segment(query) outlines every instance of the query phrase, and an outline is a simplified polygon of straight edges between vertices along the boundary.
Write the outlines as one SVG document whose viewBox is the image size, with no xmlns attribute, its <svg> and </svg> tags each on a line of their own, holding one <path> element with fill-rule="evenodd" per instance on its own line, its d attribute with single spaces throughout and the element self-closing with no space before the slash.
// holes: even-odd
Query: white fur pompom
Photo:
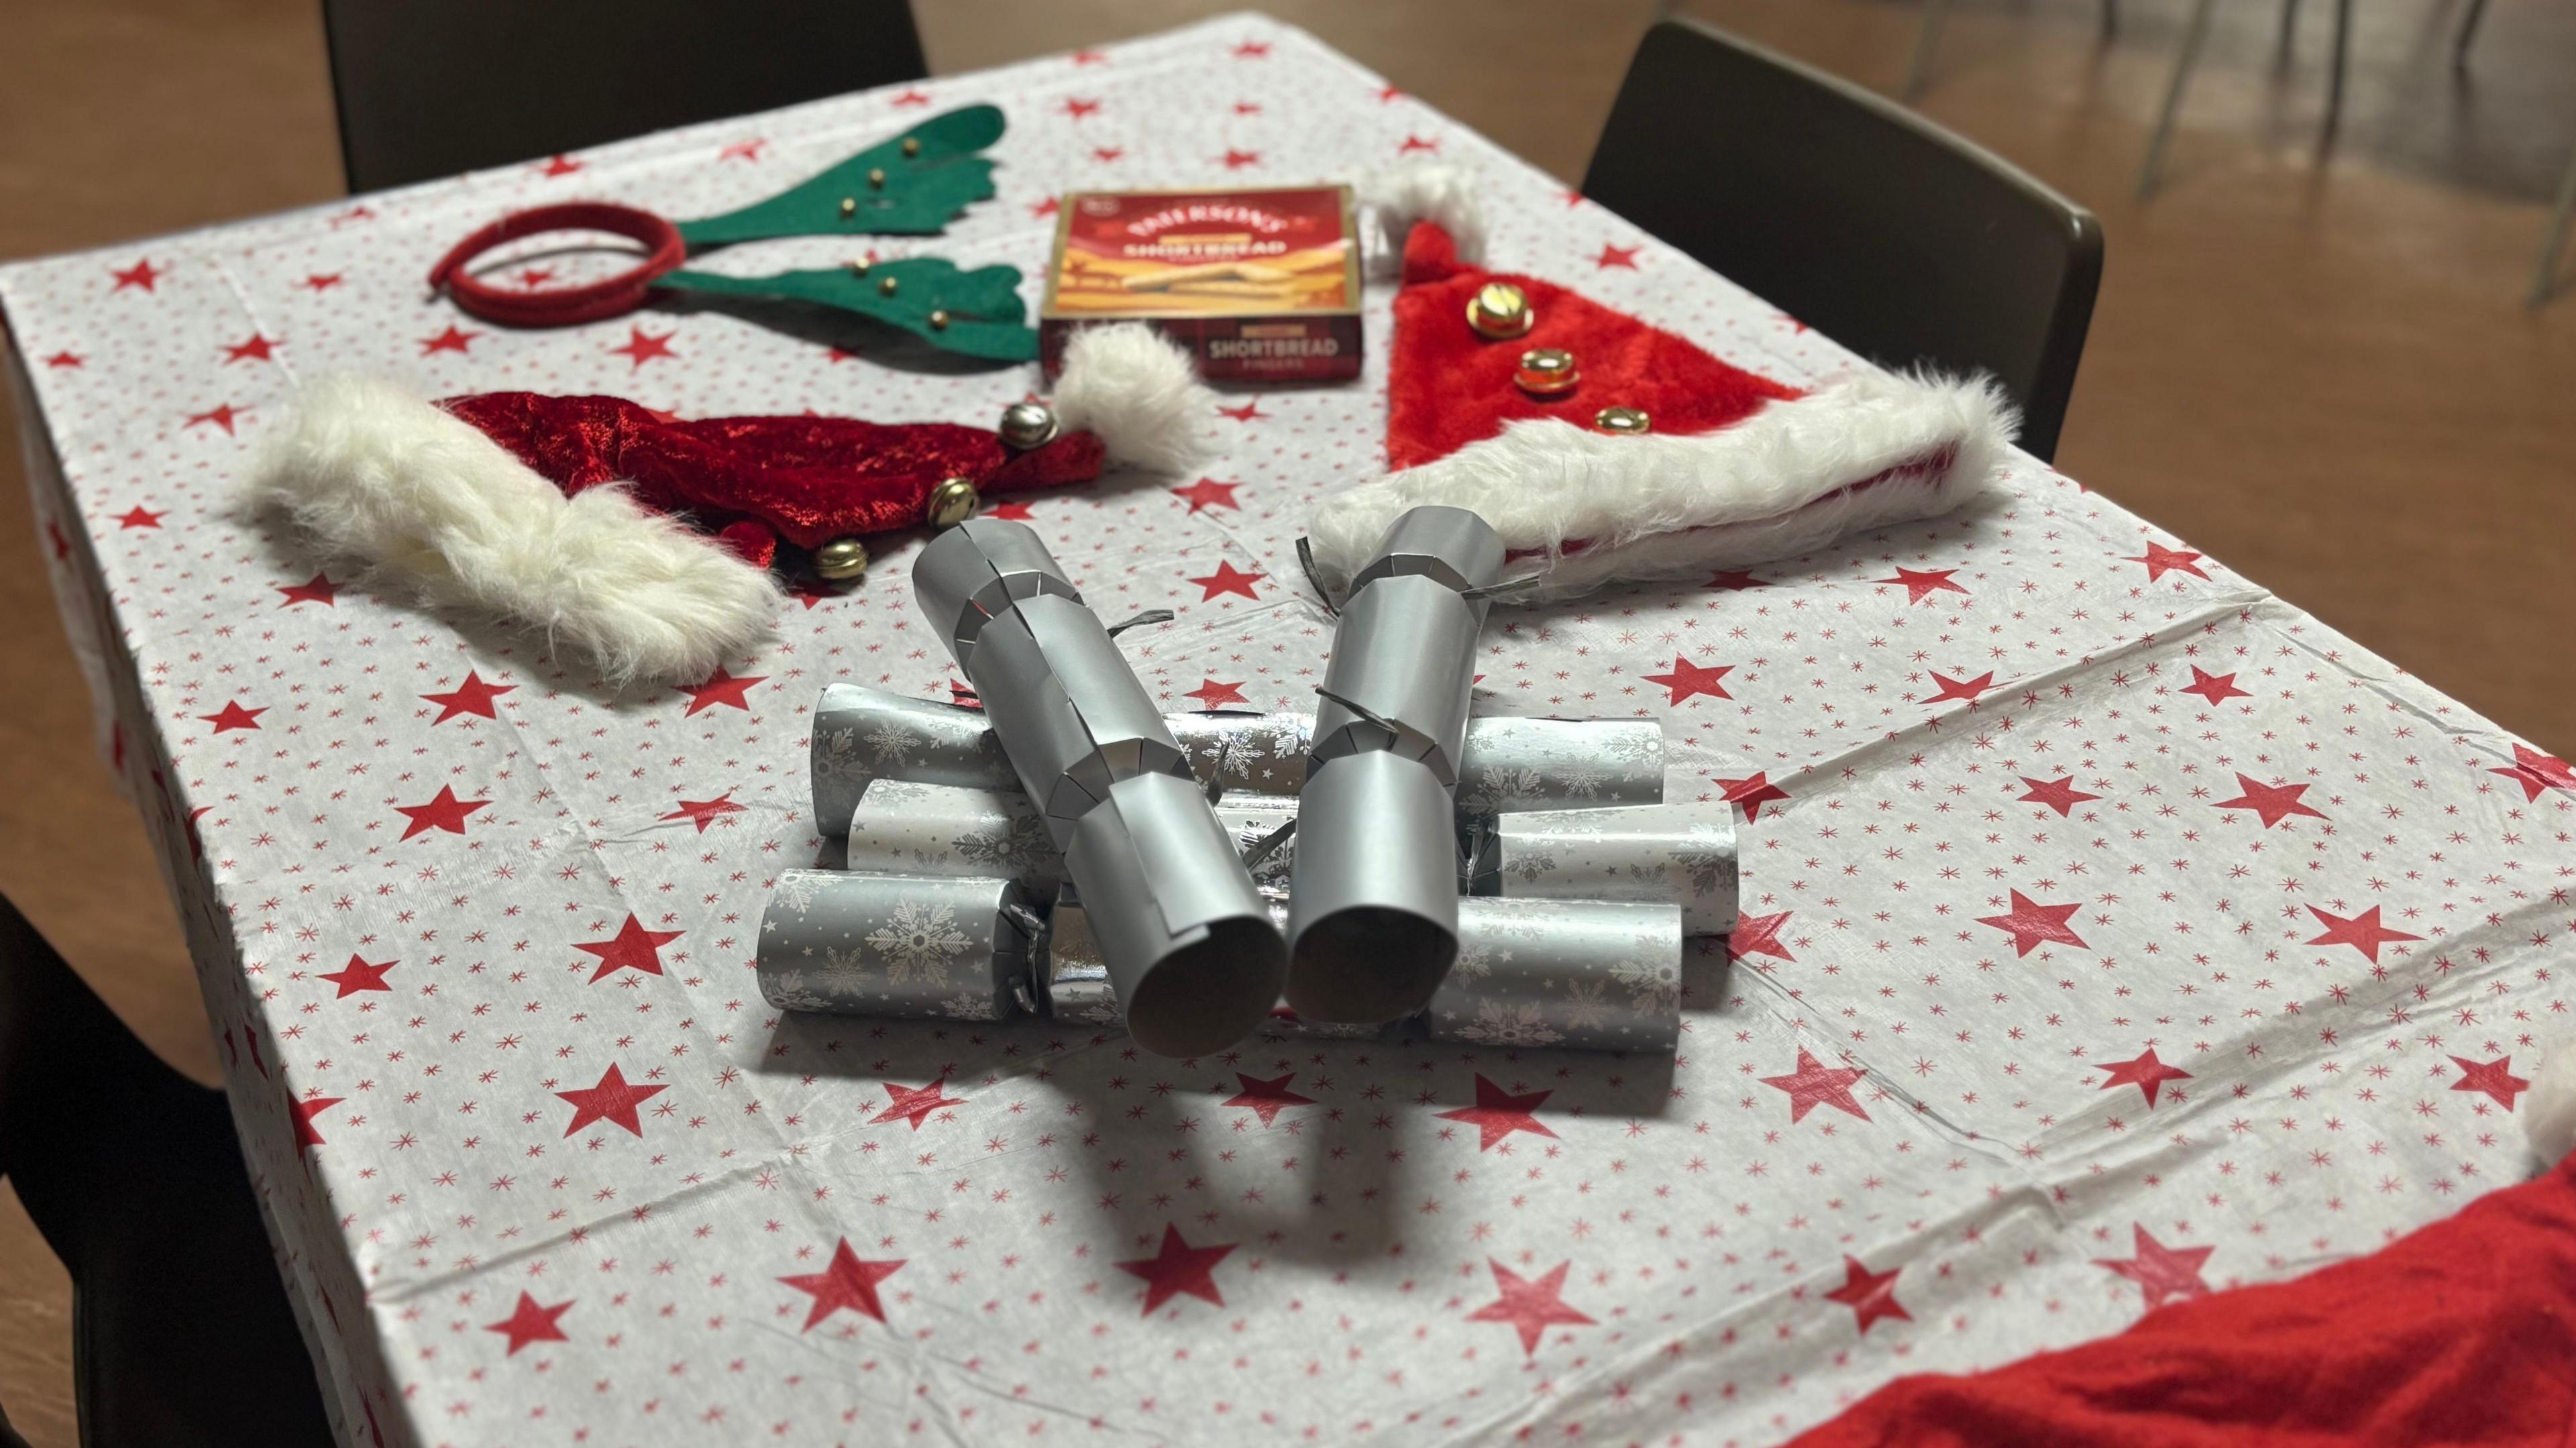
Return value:
<svg viewBox="0 0 2576 1448">
<path fill-rule="evenodd" d="M 1179 473 L 1194 467 L 1208 455 L 1199 433 L 1214 417 L 1218 399 L 1197 378 L 1189 354 L 1142 322 L 1079 327 L 1066 340 L 1063 368 L 1052 401 L 1065 428 L 1092 432 L 1104 442 L 1110 462 L 1132 464 L 1158 472 Z"/>
<path fill-rule="evenodd" d="M 1382 257 L 1400 258 L 1409 232 L 1417 221 L 1431 221 L 1450 235 L 1460 261 L 1474 265 L 1484 258 L 1486 230 L 1473 175 L 1460 166 L 1438 162 L 1411 162 L 1374 174 L 1359 184 L 1357 200 L 1374 212 L 1382 241 Z"/>
<path fill-rule="evenodd" d="M 2566 1041 L 2545 1056 L 2522 1105 L 2526 1135 L 2543 1165 L 2555 1165 L 2576 1149 L 2576 1041 Z"/>
<path fill-rule="evenodd" d="M 619 488 L 591 488 L 571 498 L 469 424 L 391 383 L 346 376 L 325 379 L 308 388 L 261 454 L 246 487 L 254 502 L 280 508 L 331 553 L 368 564 L 372 584 L 408 592 L 433 605 L 462 605 L 507 616 L 585 653 L 613 683 L 702 679 L 767 636 L 779 604 L 778 589 L 767 574 L 674 520 L 645 511 Z"/>
</svg>

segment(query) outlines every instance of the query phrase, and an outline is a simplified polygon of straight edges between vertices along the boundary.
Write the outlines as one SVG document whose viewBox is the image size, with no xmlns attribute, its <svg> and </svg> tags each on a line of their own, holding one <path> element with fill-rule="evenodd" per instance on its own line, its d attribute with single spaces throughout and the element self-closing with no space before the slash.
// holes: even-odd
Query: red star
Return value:
<svg viewBox="0 0 2576 1448">
<path fill-rule="evenodd" d="M 319 1114 L 340 1103 L 346 1098 L 314 1097 L 289 1101 L 298 1149 L 326 1144 L 315 1123 L 315 1119 Z M 257 1037 L 252 1035 L 251 1042 L 255 1064 L 257 1063 Z"/>
<path fill-rule="evenodd" d="M 62 350 L 44 359 L 48 368 L 75 369 L 84 366 L 84 357 L 67 350 Z"/>
<path fill-rule="evenodd" d="M 1263 1079 L 1236 1072 L 1242 1090 L 1221 1104 L 1228 1107 L 1248 1107 L 1259 1115 L 1264 1127 L 1270 1126 L 1279 1112 L 1293 1105 L 1313 1104 L 1313 1100 L 1287 1089 L 1295 1073 L 1284 1074 L 1276 1079 Z"/>
<path fill-rule="evenodd" d="M 2091 1068 L 2109 1073 L 2097 1089 L 2108 1090 L 2124 1085 L 2135 1085 L 2144 1092 L 2147 1108 L 2153 1109 L 2165 1082 L 2192 1079 L 2191 1074 L 2161 1062 L 2150 1045 L 2139 1057 L 2124 1062 L 2096 1065 Z M 2173 1094 L 2178 1101 L 2183 1097 L 2178 1087 Z"/>
<path fill-rule="evenodd" d="M 1919 603 L 1935 592 L 1948 591 L 1965 595 L 1969 591 L 1951 579 L 1957 569 L 1911 570 L 1901 566 L 1896 568 L 1894 577 L 1869 581 L 1884 584 L 1901 584 L 1908 590 L 1908 605 Z"/>
<path fill-rule="evenodd" d="M 858 1260 L 845 1237 L 840 1239 L 826 1269 L 821 1273 L 780 1277 L 779 1281 L 814 1298 L 802 1331 L 809 1331 L 841 1309 L 851 1309 L 882 1322 L 886 1321 L 876 1286 L 901 1268 L 908 1259 L 876 1261 Z"/>
<path fill-rule="evenodd" d="M 915 88 L 910 88 L 891 99 L 890 104 L 896 107 L 920 107 L 929 105 L 932 99 L 930 95 Z"/>
<path fill-rule="evenodd" d="M 431 801 L 419 806 L 394 806 L 411 821 L 400 839 L 407 840 L 434 829 L 463 836 L 467 816 L 489 804 L 490 800 L 458 800 L 451 786 L 444 786 Z"/>
<path fill-rule="evenodd" d="M 1468 1315 L 1467 1321 L 1509 1323 L 1515 1327 L 1527 1355 L 1532 1355 L 1549 1325 L 1592 1325 L 1595 1320 L 1563 1303 L 1561 1293 L 1571 1262 L 1562 1262 L 1537 1279 L 1523 1279 L 1495 1259 L 1487 1259 L 1500 1297 Z"/>
<path fill-rule="evenodd" d="M 647 361 L 656 358 L 677 358 L 668 345 L 677 332 L 668 332 L 656 335 L 646 333 L 641 327 L 630 325 L 630 340 L 623 345 L 607 349 L 611 354 L 630 356 L 633 368 L 638 370 Z"/>
<path fill-rule="evenodd" d="M 1227 683 L 1204 678 L 1199 688 L 1187 692 L 1183 696 L 1198 700 L 1202 709 L 1214 709 L 1225 704 L 1248 704 L 1247 700 L 1241 691 L 1241 682 Z"/>
<path fill-rule="evenodd" d="M 267 711 L 267 706 L 256 708 L 246 708 L 237 700 L 228 703 L 219 713 L 197 716 L 215 726 L 214 732 L 218 735 L 235 730 L 258 730 L 257 716 Z"/>
<path fill-rule="evenodd" d="M 1377 95 L 1382 105 L 1404 97 L 1405 93 L 1400 88 L 1390 85 L 1382 88 Z"/>
<path fill-rule="evenodd" d="M 1435 139 L 1428 139 L 1409 134 L 1399 147 L 1399 155 L 1421 152 L 1438 152 L 1439 142 Z"/>
<path fill-rule="evenodd" d="M 1845 1255 L 1846 1278 L 1845 1284 L 1824 1294 L 1827 1299 L 1853 1307 L 1859 1332 L 1866 1334 L 1874 1322 L 1883 1318 L 1911 1321 L 1910 1315 L 1896 1299 L 1896 1284 L 1903 1268 L 1883 1274 L 1872 1274 L 1858 1259 Z"/>
<path fill-rule="evenodd" d="M 2180 691 L 2200 695 L 2212 707 L 2232 698 L 2251 697 L 2250 693 L 2234 686 L 2236 673 L 2210 674 L 2193 665 L 2189 666 L 2194 680 Z"/>
<path fill-rule="evenodd" d="M 1069 58 L 1074 65 L 1083 66 L 1104 63 L 1110 58 L 1106 52 L 1094 49 L 1085 49 L 1073 53 Z"/>
<path fill-rule="evenodd" d="M 189 416 L 182 426 L 189 427 L 210 423 L 219 427 L 228 435 L 234 435 L 234 424 L 237 418 L 248 415 L 249 409 L 237 409 L 225 402 L 206 412 Z"/>
<path fill-rule="evenodd" d="M 1732 672 L 1735 666 L 1701 667 L 1676 655 L 1672 670 L 1668 674 L 1643 676 L 1647 681 L 1666 687 L 1669 694 L 1668 704 L 1676 705 L 1698 695 L 1706 695 L 1722 699 L 1732 699 L 1719 682 L 1728 673 Z"/>
<path fill-rule="evenodd" d="M 2152 583 L 2168 571 L 2178 571 L 2206 581 L 2207 577 L 2197 565 L 2204 555 L 2189 550 L 2169 549 L 2150 541 L 2143 556 L 2121 559 L 2144 564 L 2148 571 L 2147 582 Z"/>
<path fill-rule="evenodd" d="M 369 207 L 363 204 L 358 204 L 328 218 L 330 226 L 335 230 L 344 223 L 373 219 L 377 214 Z"/>
<path fill-rule="evenodd" d="M 575 1115 L 563 1135 L 568 1138 L 592 1122 L 607 1121 L 638 1137 L 642 1136 L 638 1108 L 643 1102 L 669 1088 L 662 1084 L 638 1085 L 626 1081 L 618 1064 L 612 1061 L 595 1086 L 585 1089 L 556 1092 L 557 1097 L 575 1106 Z"/>
<path fill-rule="evenodd" d="M 1634 246 L 1623 248 L 1605 244 L 1596 259 L 1596 269 L 1624 268 L 1633 270 L 1637 269 L 1636 258 L 1642 248 Z"/>
<path fill-rule="evenodd" d="M 599 964 L 590 982 L 595 983 L 619 969 L 630 968 L 645 974 L 664 974 L 658 948 L 682 935 L 683 931 L 653 931 L 642 926 L 639 920 L 631 911 L 616 935 L 607 941 L 578 943 L 573 947 L 597 957 Z"/>
<path fill-rule="evenodd" d="M 1713 780 L 1723 788 L 1722 799 L 1741 807 L 1748 821 L 1758 820 L 1763 805 L 1788 800 L 1791 796 L 1767 780 L 1767 771 L 1758 771 L 1748 778 Z"/>
<path fill-rule="evenodd" d="M 766 138 L 754 138 L 726 144 L 720 151 L 718 161 L 728 160 L 758 162 L 762 151 L 768 143 Z"/>
<path fill-rule="evenodd" d="M 2062 817 L 2068 817 L 2074 804 L 2095 800 L 2102 796 L 2072 788 L 2072 775 L 2052 781 L 2044 782 L 2028 777 L 2022 777 L 2022 781 L 2031 791 L 2018 798 L 2018 802 L 2038 803 L 2053 809 Z"/>
<path fill-rule="evenodd" d="M 344 273 L 331 274 L 310 274 L 298 284 L 319 293 L 344 283 Z"/>
<path fill-rule="evenodd" d="M 423 694 L 421 698 L 440 705 L 442 711 L 433 721 L 433 726 L 462 715 L 472 715 L 492 719 L 497 717 L 492 701 L 499 696 L 514 691 L 516 686 L 491 684 L 480 680 L 477 672 L 469 670 L 467 679 L 452 692 Z"/>
<path fill-rule="evenodd" d="M 1826 1068 L 1801 1046 L 1797 1052 L 1794 1070 L 1790 1074 L 1758 1079 L 1787 1093 L 1790 1098 L 1791 1124 L 1795 1125 L 1817 1105 L 1826 1105 L 1863 1120 L 1870 1119 L 1849 1088 L 1868 1074 L 1861 1068 Z"/>
<path fill-rule="evenodd" d="M 882 1124 L 898 1119 L 908 1119 L 912 1130 L 917 1132 L 932 1113 L 962 1103 L 962 1098 L 944 1097 L 944 1076 L 921 1088 L 909 1088 L 890 1082 L 883 1083 L 889 1099 L 886 1107 L 872 1117 L 869 1124 Z"/>
<path fill-rule="evenodd" d="M 2490 1062 L 2479 1063 L 2455 1055 L 2450 1057 L 2462 1071 L 2462 1077 L 2451 1086 L 2452 1091 L 2481 1092 L 2509 1111 L 2514 1108 L 2516 1096 L 2531 1086 L 2529 1080 L 2510 1074 L 2510 1055 Z"/>
<path fill-rule="evenodd" d="M 1032 520 L 1033 516 L 1030 503 L 1020 500 L 1012 500 L 997 504 L 985 511 L 982 516 L 994 519 L 1028 522 Z"/>
<path fill-rule="evenodd" d="M 2133 1224 L 2134 1258 L 2126 1260 L 2094 1259 L 2094 1263 L 2141 1286 L 2148 1311 L 2171 1299 L 2205 1296 L 2210 1290 L 2199 1274 L 2203 1263 L 2216 1250 L 2212 1247 L 2169 1249 L 2159 1243 L 2141 1224 Z"/>
<path fill-rule="evenodd" d="M 1258 401 L 1254 400 L 1237 407 L 1221 407 L 1217 410 L 1223 415 L 1241 422 L 1248 422 L 1269 416 L 1259 411 Z"/>
<path fill-rule="evenodd" d="M 1714 572 L 1707 584 L 1702 585 L 1703 589 L 1723 591 L 1738 591 L 1768 586 L 1768 581 L 1756 578 L 1748 571 L 1721 571 Z"/>
<path fill-rule="evenodd" d="M 1542 1091 L 1519 1095 L 1508 1093 L 1480 1073 L 1475 1076 L 1476 1105 L 1437 1113 L 1438 1118 L 1476 1124 L 1480 1133 L 1479 1152 L 1488 1151 L 1517 1131 L 1553 1138 L 1557 1135 L 1531 1113 L 1553 1093 Z"/>
<path fill-rule="evenodd" d="M 135 266 L 122 270 L 111 269 L 115 282 L 110 291 L 120 291 L 130 286 L 154 292 L 158 279 L 168 273 L 162 269 L 156 269 L 148 259 L 139 260 Z"/>
<path fill-rule="evenodd" d="M 2090 949 L 2065 922 L 2081 905 L 2080 901 L 2059 905 L 2039 905 L 2015 890 L 2009 893 L 2010 913 L 1992 917 L 1980 917 L 1977 921 L 2006 931 L 2012 935 L 2017 957 L 2025 956 L 2040 944 L 2054 942 Z"/>
<path fill-rule="evenodd" d="M 1037 202 L 1029 204 L 1029 212 L 1032 217 L 1041 219 L 1055 216 L 1058 212 L 1058 202 L 1056 197 L 1049 196 Z"/>
<path fill-rule="evenodd" d="M 155 512 L 139 505 L 119 517 L 120 530 L 128 530 L 140 528 L 158 528 L 163 517 L 167 516 L 166 512 Z"/>
<path fill-rule="evenodd" d="M 1255 59 L 1267 57 L 1271 49 L 1271 43 L 1247 40 L 1238 44 L 1233 48 L 1232 53 L 1237 59 Z"/>
<path fill-rule="evenodd" d="M 1937 694 L 1916 702 L 1929 704 L 1954 699 L 1973 702 L 1983 693 L 1993 688 L 1993 671 L 1989 670 L 1971 679 L 1954 680 L 1934 670 L 1931 676 L 1937 688 Z"/>
<path fill-rule="evenodd" d="M 1115 147 L 1094 147 L 1093 154 L 1096 160 L 1105 163 L 1118 161 L 1123 155 L 1123 148 Z"/>
<path fill-rule="evenodd" d="M 337 989 L 334 999 L 342 999 L 361 992 L 391 992 L 383 977 L 399 962 L 391 961 L 374 965 L 353 953 L 347 965 L 340 971 L 320 974 L 317 978 L 335 983 Z"/>
<path fill-rule="evenodd" d="M 521 269 L 514 274 L 514 279 L 521 287 L 533 290 L 552 280 L 556 274 L 555 269 L 549 267 L 529 266 Z"/>
<path fill-rule="evenodd" d="M 2421 940 L 2420 936 L 2385 927 L 2380 922 L 2381 907 L 2374 906 L 2351 918 L 2338 917 L 2314 906 L 2307 906 L 2325 928 L 2324 933 L 2306 942 L 2311 945 L 2347 944 L 2359 949 L 2375 963 L 2381 945 L 2388 942 Z"/>
<path fill-rule="evenodd" d="M 1096 99 L 1084 99 L 1067 97 L 1062 108 L 1069 118 L 1078 120 L 1098 112 L 1102 103 Z"/>
<path fill-rule="evenodd" d="M 1188 501 L 1191 514 L 1195 514 L 1210 506 L 1220 506 L 1240 511 L 1233 495 L 1242 485 L 1238 483 L 1226 483 L 1207 478 L 1202 478 L 1187 486 L 1170 489 L 1173 494 Z"/>
<path fill-rule="evenodd" d="M 1149 1316 L 1173 1296 L 1186 1293 L 1220 1307 L 1225 1304 L 1212 1276 L 1214 1267 L 1237 1248 L 1238 1243 L 1191 1247 L 1174 1226 L 1168 1223 L 1155 1258 L 1116 1262 L 1115 1266 L 1147 1282 L 1142 1316 Z"/>
<path fill-rule="evenodd" d="M 1741 916 L 1734 930 L 1726 939 L 1729 959 L 1741 959 L 1753 954 L 1763 954 L 1794 963 L 1795 958 L 1781 942 L 1779 937 L 1781 929 L 1793 912 L 1784 911 L 1775 914 Z"/>
<path fill-rule="evenodd" d="M 681 691 L 690 694 L 692 702 L 684 712 L 684 717 L 692 716 L 705 709 L 725 704 L 749 713 L 745 695 L 750 687 L 765 680 L 765 676 L 733 677 L 720 666 L 712 678 L 703 684 L 692 686 L 680 686 Z"/>
<path fill-rule="evenodd" d="M 1222 595 L 1235 594 L 1257 601 L 1258 596 L 1251 585 L 1267 575 L 1260 572 L 1238 572 L 1228 561 L 1220 559 L 1217 571 L 1211 575 L 1187 579 L 1203 588 L 1203 601 L 1210 601 Z"/>
<path fill-rule="evenodd" d="M 1231 108 L 1234 114 L 1241 115 L 1248 115 L 1259 114 L 1263 108 L 1259 103 L 1246 101 L 1238 101 L 1233 103 Z"/>
<path fill-rule="evenodd" d="M 505 1334 L 508 1339 L 508 1357 L 534 1342 L 568 1340 L 559 1325 L 559 1319 L 575 1302 L 571 1300 L 550 1306 L 542 1306 L 523 1290 L 511 1316 L 500 1322 L 488 1325 L 485 1330 Z"/>
<path fill-rule="evenodd" d="M 2237 778 L 2241 792 L 2237 798 L 2220 802 L 2215 806 L 2222 809 L 2241 808 L 2255 811 L 2267 830 L 2282 819 L 2293 815 L 2326 818 L 2321 812 L 2300 802 L 2300 797 L 2310 785 L 2266 786 L 2239 772 Z"/>
<path fill-rule="evenodd" d="M 557 178 L 575 173 L 583 169 L 585 162 L 558 154 L 535 166 L 539 174 L 549 178 Z"/>
<path fill-rule="evenodd" d="M 244 360 L 273 360 L 273 349 L 277 342 L 256 332 L 247 341 L 236 344 L 220 344 L 226 353 L 224 365 Z"/>
<path fill-rule="evenodd" d="M 2514 746 L 2515 764 L 2509 768 L 2494 768 L 2486 772 L 2511 777 L 2526 792 L 2526 801 L 2536 800 L 2544 790 L 2555 787 L 2576 794 L 2576 771 L 2572 771 L 2568 761 L 2532 748 L 2517 741 Z"/>
<path fill-rule="evenodd" d="M 679 809 L 657 818 L 664 821 L 686 819 L 694 821 L 698 833 L 703 834 L 716 819 L 731 814 L 746 812 L 746 807 L 725 797 L 706 801 L 679 801 Z"/>
<path fill-rule="evenodd" d="M 423 356 L 441 352 L 453 352 L 459 354 L 469 354 L 469 342 L 482 333 L 462 331 L 451 323 L 438 335 L 420 340 Z"/>
<path fill-rule="evenodd" d="M 1262 153 L 1229 148 L 1222 157 L 1222 163 L 1230 170 L 1240 169 L 1244 167 L 1259 164 Z"/>
</svg>

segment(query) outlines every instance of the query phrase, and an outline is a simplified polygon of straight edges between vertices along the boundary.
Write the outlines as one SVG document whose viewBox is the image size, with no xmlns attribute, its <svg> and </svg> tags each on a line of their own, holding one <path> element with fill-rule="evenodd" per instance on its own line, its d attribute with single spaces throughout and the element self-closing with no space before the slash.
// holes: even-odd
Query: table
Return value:
<svg viewBox="0 0 2576 1448">
<path fill-rule="evenodd" d="M 807 710 L 828 680 L 945 698 L 952 673 L 909 601 L 906 541 L 850 596 L 793 603 L 777 643 L 695 687 L 612 698 L 521 636 L 376 597 L 225 496 L 300 377 L 356 366 L 441 394 L 506 387 L 619 393 L 686 414 L 816 410 L 987 423 L 1031 375 L 902 373 L 714 313 L 649 314 L 568 332 L 496 331 L 422 297 L 419 280 L 449 241 L 504 209 L 580 194 L 699 215 L 778 187 L 931 109 L 989 99 L 1009 108 L 998 197 L 919 250 L 1039 269 L 1052 195 L 1070 187 L 1335 178 L 1425 150 L 1483 172 L 1499 264 L 1563 279 L 1784 382 L 1813 383 L 1858 365 L 1838 348 L 1289 27 L 1243 16 L 1102 50 L 830 101 L 298 213 L 0 269 L 53 575 L 101 697 L 108 747 L 169 862 L 255 1177 L 345 1441 L 375 1444 L 1010 1441 L 1778 1441 L 1900 1373 L 1984 1366 L 2122 1329 L 2148 1305 L 2358 1254 L 2529 1171 L 2515 1103 L 2542 1050 L 2568 1033 L 2555 945 L 2576 923 L 2576 776 L 2221 565 L 2026 457 L 1966 512 L 1745 574 L 1495 615 L 1480 709 L 1665 720 L 1675 797 L 1734 801 L 1744 825 L 1744 922 L 1691 961 L 1679 1060 L 1270 1040 L 1183 1064 L 1082 1029 L 782 1017 L 751 988 L 753 930 L 773 879 L 817 849 L 804 776 Z M 1117 479 L 1025 508 L 1105 616 L 1170 605 L 1175 622 L 1122 641 L 1173 704 L 1301 705 L 1331 636 L 1293 561 L 1303 504 L 1378 465 L 1388 336 L 1379 283 L 1361 385 L 1237 394 L 1205 426 L 1227 454 L 1203 479 Z M 810 239 L 718 254 L 751 272 L 837 262 L 846 247 Z"/>
</svg>

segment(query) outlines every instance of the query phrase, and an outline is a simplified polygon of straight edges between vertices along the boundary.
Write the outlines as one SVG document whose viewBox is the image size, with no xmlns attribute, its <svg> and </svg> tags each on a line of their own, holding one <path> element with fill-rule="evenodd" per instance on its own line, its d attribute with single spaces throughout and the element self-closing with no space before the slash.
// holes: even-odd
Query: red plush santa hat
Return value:
<svg viewBox="0 0 2576 1448">
<path fill-rule="evenodd" d="M 1475 266 L 1483 234 L 1471 188 L 1450 168 L 1420 167 L 1397 172 L 1367 188 L 1388 238 L 1402 238 L 1402 287 L 1395 299 L 1386 475 L 1319 501 L 1309 518 L 1309 542 L 1322 583 L 1338 592 L 1406 509 L 1431 503 L 1471 508 L 1497 529 L 1528 582 L 1516 598 L 1567 597 L 1618 579 L 1676 578 L 1808 552 L 1845 533 L 1945 513 L 1983 485 L 2015 435 L 2016 415 L 1993 383 L 1865 373 L 1808 393 L 1727 364 L 1693 344 L 1546 280 Z M 1471 320 L 1470 310 L 1497 282 L 1517 289 L 1525 303 L 1526 330 Z M 1533 390 L 1521 384 L 1531 352 L 1569 353 L 1577 380 L 1565 390 Z"/>
</svg>

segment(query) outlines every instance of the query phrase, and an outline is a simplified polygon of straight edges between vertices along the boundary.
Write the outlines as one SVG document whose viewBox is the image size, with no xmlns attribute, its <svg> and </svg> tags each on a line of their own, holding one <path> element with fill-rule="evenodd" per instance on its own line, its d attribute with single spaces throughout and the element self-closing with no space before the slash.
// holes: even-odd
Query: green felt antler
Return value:
<svg viewBox="0 0 2576 1448">
<path fill-rule="evenodd" d="M 656 288 L 805 301 L 865 315 L 914 333 L 942 350 L 998 361 L 1024 362 L 1037 356 L 1037 333 L 1024 323 L 1025 310 L 1017 291 L 1020 271 L 1000 264 L 963 272 L 948 260 L 927 257 L 884 261 L 841 269 L 795 271 L 766 276 L 740 277 L 686 270 L 669 273 L 655 280 Z"/>
<path fill-rule="evenodd" d="M 863 151 L 783 192 L 724 215 L 677 223 L 682 237 L 692 250 L 742 241 L 801 235 L 936 234 L 967 204 L 993 197 L 992 160 L 974 154 L 1000 138 L 1006 122 L 998 107 L 978 104 L 931 117 L 899 137 Z"/>
</svg>

